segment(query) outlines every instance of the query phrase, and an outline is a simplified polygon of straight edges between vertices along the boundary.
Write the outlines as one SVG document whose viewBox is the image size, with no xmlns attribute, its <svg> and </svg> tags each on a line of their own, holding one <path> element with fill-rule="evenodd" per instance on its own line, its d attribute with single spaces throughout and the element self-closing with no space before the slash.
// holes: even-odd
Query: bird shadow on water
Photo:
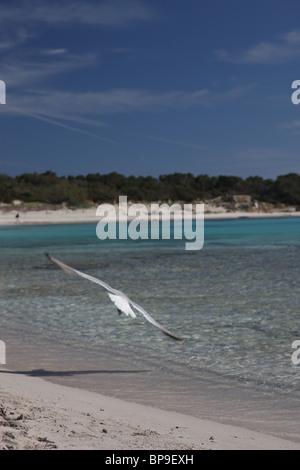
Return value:
<svg viewBox="0 0 300 470">
<path fill-rule="evenodd" d="M 6 373 L 9 374 L 14 374 L 25 375 L 33 377 L 70 377 L 78 375 L 101 374 L 133 374 L 149 372 L 151 370 L 92 370 L 72 370 L 56 371 L 41 369 L 33 369 L 35 370 L 22 371 L 4 370 L 0 370 L 0 374 Z"/>
</svg>

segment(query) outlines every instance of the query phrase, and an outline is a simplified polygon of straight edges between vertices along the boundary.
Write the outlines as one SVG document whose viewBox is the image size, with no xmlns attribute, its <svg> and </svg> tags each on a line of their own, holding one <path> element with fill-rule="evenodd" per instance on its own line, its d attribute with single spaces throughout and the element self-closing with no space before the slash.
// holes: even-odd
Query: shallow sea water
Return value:
<svg viewBox="0 0 300 470">
<path fill-rule="evenodd" d="M 184 240 L 112 240 L 100 241 L 96 236 L 95 224 L 1 227 L 0 232 L 0 311 L 1 315 L 0 338 L 7 343 L 7 365 L 51 378 L 62 383 L 68 383 L 126 398 L 125 388 L 130 396 L 138 396 L 140 402 L 175 407 L 204 417 L 206 413 L 201 406 L 209 398 L 211 407 L 206 415 L 227 419 L 238 409 L 241 413 L 259 416 L 269 402 L 269 416 L 277 409 L 277 417 L 287 408 L 287 414 L 273 420 L 288 423 L 289 411 L 295 417 L 295 407 L 300 394 L 300 366 L 292 363 L 292 342 L 300 338 L 299 300 L 300 288 L 300 218 L 274 218 L 205 221 L 205 245 L 200 251 L 185 251 Z M 43 254 L 47 250 L 55 257 L 89 274 L 100 278 L 112 286 L 125 292 L 128 296 L 141 305 L 160 323 L 185 340 L 180 343 L 168 338 L 140 316 L 136 320 L 118 315 L 105 290 L 83 279 L 71 276 L 51 266 Z M 295 423 L 292 430 L 285 426 L 285 434 L 297 435 Z M 266 397 L 264 404 L 259 402 L 259 397 Z M 247 408 L 245 396 L 252 405 Z"/>
</svg>

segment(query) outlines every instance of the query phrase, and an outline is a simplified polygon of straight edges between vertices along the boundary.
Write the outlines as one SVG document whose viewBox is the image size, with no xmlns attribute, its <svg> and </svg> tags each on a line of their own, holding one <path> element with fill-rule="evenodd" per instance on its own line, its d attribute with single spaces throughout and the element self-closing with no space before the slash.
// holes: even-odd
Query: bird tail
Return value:
<svg viewBox="0 0 300 470">
<path fill-rule="evenodd" d="M 128 316 L 129 315 L 134 318 L 136 318 L 136 314 L 135 313 L 131 308 L 128 302 L 125 298 L 121 296 L 108 293 L 109 296 L 111 300 L 116 306 L 118 310 L 124 313 Z"/>
</svg>

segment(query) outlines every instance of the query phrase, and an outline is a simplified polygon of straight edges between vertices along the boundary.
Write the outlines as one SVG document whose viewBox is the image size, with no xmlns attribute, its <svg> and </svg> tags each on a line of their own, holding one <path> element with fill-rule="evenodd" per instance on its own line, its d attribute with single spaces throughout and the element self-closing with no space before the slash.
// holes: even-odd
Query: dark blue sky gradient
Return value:
<svg viewBox="0 0 300 470">
<path fill-rule="evenodd" d="M 58 1 L 24 1 L 0 2 L 0 78 L 6 82 L 6 105 L 0 105 L 0 172 L 12 175 L 53 170 L 59 175 L 118 172 L 127 175 L 154 175 L 177 172 L 215 175 L 230 174 L 244 177 L 258 175 L 269 178 L 292 172 L 300 173 L 299 150 L 300 128 L 300 107 L 291 103 L 292 82 L 300 78 L 300 50 L 299 1 L 244 1 L 152 0 Z"/>
</svg>

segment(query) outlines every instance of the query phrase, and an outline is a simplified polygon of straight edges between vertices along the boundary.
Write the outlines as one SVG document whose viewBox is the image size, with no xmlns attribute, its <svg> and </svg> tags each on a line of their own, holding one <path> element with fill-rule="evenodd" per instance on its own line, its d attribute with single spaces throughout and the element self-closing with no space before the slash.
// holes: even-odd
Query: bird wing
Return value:
<svg viewBox="0 0 300 470">
<path fill-rule="evenodd" d="M 155 326 L 162 332 L 166 335 L 176 340 L 181 341 L 183 339 L 175 335 L 161 325 L 155 320 L 154 320 L 150 314 L 143 309 L 144 308 L 129 299 L 129 301 L 133 307 L 141 313 L 149 322 Z"/>
<path fill-rule="evenodd" d="M 69 274 L 78 275 L 99 285 L 100 285 L 113 294 L 108 294 L 113 303 L 123 312 L 127 315 L 131 315 L 134 319 L 136 316 L 130 307 L 129 303 L 137 310 L 152 324 L 156 327 L 162 332 L 166 335 L 176 340 L 182 340 L 182 339 L 173 334 L 168 330 L 162 326 L 156 321 L 152 318 L 150 314 L 144 310 L 141 306 L 132 301 L 122 292 L 118 290 L 114 289 L 106 283 L 99 279 L 81 272 L 52 257 L 49 253 L 45 253 L 46 256 L 51 262 L 59 267 Z"/>
<path fill-rule="evenodd" d="M 122 292 L 115 289 L 114 289 L 106 283 L 97 278 L 94 277 L 77 270 L 71 267 L 52 257 L 49 253 L 45 253 L 45 255 L 51 262 L 59 267 L 69 274 L 76 275 L 78 275 L 84 278 L 100 285 L 109 291 L 116 295 L 124 294 Z"/>
</svg>

